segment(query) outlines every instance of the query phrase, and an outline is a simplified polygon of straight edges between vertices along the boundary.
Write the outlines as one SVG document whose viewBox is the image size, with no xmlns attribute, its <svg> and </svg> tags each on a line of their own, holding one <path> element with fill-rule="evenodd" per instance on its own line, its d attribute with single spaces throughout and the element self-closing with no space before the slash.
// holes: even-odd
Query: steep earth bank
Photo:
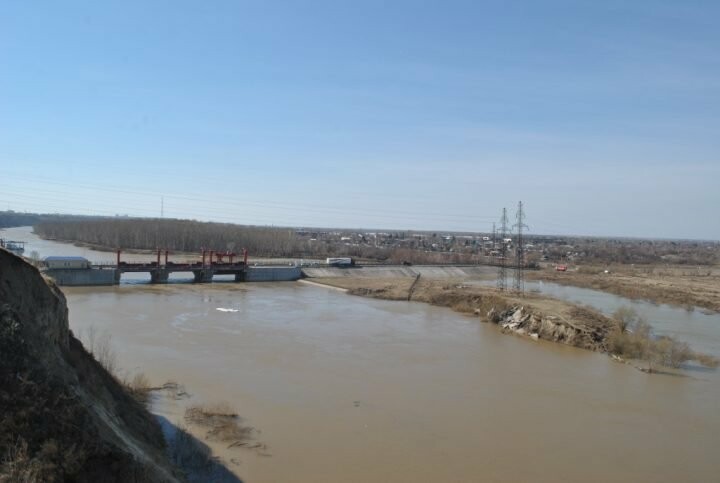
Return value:
<svg viewBox="0 0 720 483">
<path fill-rule="evenodd" d="M 84 348 L 68 328 L 68 311 L 64 295 L 53 283 L 48 281 L 32 266 L 13 254 L 0 249 L 0 482 L 21 481 L 136 482 L 176 481 L 177 476 L 166 457 L 163 435 L 158 423 Z"/>
</svg>

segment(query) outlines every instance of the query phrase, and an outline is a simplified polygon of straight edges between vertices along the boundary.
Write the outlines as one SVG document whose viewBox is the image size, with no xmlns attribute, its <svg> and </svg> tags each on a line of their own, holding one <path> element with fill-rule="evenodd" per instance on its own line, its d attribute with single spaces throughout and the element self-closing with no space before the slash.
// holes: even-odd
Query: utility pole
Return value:
<svg viewBox="0 0 720 483">
<path fill-rule="evenodd" d="M 164 198 L 165 197 L 161 196 L 161 218 L 164 218 Z"/>
<path fill-rule="evenodd" d="M 496 224 L 497 223 L 493 222 L 492 241 L 492 249 L 495 250 L 496 248 Z"/>
<path fill-rule="evenodd" d="M 500 240 L 501 244 L 499 262 L 499 266 L 497 280 L 497 288 L 501 291 L 505 291 L 507 287 L 507 271 L 506 267 L 507 249 L 507 245 L 504 240 L 507 236 L 507 227 L 508 221 L 506 208 L 503 208 L 500 223 Z"/>
<path fill-rule="evenodd" d="M 523 204 L 521 200 L 518 204 L 518 210 L 516 214 L 516 219 L 517 221 L 513 228 L 517 227 L 517 239 L 515 268 L 514 279 L 514 290 L 522 295 L 524 292 L 524 276 L 525 260 L 523 236 L 523 228 L 529 229 L 527 225 L 524 224 L 525 215 L 523 209 Z"/>
</svg>

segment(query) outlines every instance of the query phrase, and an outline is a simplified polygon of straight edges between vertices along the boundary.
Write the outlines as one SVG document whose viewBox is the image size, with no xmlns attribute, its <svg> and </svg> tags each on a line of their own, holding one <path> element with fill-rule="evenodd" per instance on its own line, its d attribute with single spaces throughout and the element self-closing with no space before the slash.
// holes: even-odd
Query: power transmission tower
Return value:
<svg viewBox="0 0 720 483">
<path fill-rule="evenodd" d="M 523 228 L 529 229 L 527 225 L 524 224 L 525 215 L 523 209 L 523 204 L 521 200 L 518 204 L 518 210 L 516 214 L 516 219 L 517 221 L 513 228 L 517 228 L 517 235 L 516 258 L 514 278 L 514 290 L 522 295 L 524 292 L 524 278 L 525 258 L 523 236 Z"/>
<path fill-rule="evenodd" d="M 502 291 L 506 290 L 507 286 L 507 271 L 506 267 L 507 249 L 507 245 L 504 240 L 507 236 L 507 227 L 508 221 L 506 208 L 503 208 L 500 223 L 500 249 L 499 266 L 497 280 L 497 288 Z"/>
</svg>

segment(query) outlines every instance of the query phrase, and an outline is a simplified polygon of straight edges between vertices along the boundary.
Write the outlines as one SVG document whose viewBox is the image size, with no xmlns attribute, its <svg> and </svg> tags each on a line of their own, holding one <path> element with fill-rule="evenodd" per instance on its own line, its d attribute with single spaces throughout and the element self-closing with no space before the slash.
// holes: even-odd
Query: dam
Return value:
<svg viewBox="0 0 720 483">
<path fill-rule="evenodd" d="M 44 259 L 43 273 L 51 278 L 60 286 L 96 286 L 120 284 L 122 275 L 126 273 L 147 273 L 150 277 L 150 283 L 155 284 L 168 283 L 172 273 L 183 273 L 193 276 L 190 280 L 194 283 L 211 283 L 216 275 L 231 276 L 231 281 L 240 282 L 290 281 L 298 280 L 302 275 L 301 268 L 293 265 L 263 266 L 248 265 L 246 250 L 241 261 L 236 261 L 234 253 L 218 253 L 211 251 L 203 251 L 201 262 L 169 262 L 167 250 L 164 254 L 164 263 L 161 259 L 162 251 L 158 249 L 156 261 L 126 262 L 121 260 L 121 251 L 117 250 L 116 264 L 94 264 L 85 258 L 77 256 L 49 256 Z"/>
</svg>

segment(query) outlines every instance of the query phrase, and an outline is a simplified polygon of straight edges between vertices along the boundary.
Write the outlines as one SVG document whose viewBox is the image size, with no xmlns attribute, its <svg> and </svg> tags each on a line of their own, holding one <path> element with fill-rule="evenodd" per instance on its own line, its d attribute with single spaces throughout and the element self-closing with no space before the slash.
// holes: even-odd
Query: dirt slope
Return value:
<svg viewBox="0 0 720 483">
<path fill-rule="evenodd" d="M 165 455 L 163 435 L 157 422 L 143 407 L 126 393 L 120 384 L 89 355 L 68 328 L 68 312 L 64 295 L 36 269 L 15 255 L 0 249 L 0 481 L 96 481 L 113 482 L 176 481 Z"/>
</svg>

